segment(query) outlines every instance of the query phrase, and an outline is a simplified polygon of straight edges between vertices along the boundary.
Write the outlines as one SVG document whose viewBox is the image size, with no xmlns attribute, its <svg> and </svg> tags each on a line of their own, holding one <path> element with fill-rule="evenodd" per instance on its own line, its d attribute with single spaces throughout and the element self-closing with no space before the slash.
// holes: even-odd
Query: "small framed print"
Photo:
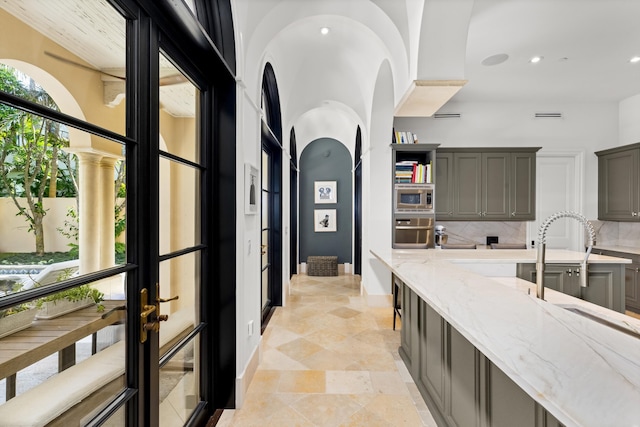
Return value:
<svg viewBox="0 0 640 427">
<path fill-rule="evenodd" d="M 255 215 L 257 212 L 257 202 L 259 187 L 258 170 L 249 163 L 245 163 L 245 214 L 251 215 Z"/>
<path fill-rule="evenodd" d="M 315 223 L 314 232 L 337 232 L 337 222 L 336 209 L 314 209 L 314 225 Z"/>
<path fill-rule="evenodd" d="M 337 181 L 314 181 L 314 200 L 316 204 L 333 204 L 337 203 Z"/>
</svg>

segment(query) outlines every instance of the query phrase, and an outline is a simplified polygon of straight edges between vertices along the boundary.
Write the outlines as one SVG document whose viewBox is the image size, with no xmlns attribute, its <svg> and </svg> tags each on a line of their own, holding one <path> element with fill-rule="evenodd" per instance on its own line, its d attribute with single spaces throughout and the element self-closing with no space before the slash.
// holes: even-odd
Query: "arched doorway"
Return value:
<svg viewBox="0 0 640 427">
<path fill-rule="evenodd" d="M 362 157 L 362 139 L 360 126 L 358 126 L 356 134 L 354 158 L 354 274 L 361 275 L 362 253 L 362 180 L 363 170 L 361 155 Z"/>
<path fill-rule="evenodd" d="M 298 173 L 297 148 L 295 130 L 293 127 L 290 132 L 290 150 L 289 150 L 291 158 L 290 163 L 290 277 L 297 273 L 298 263 L 299 265 L 298 254 Z"/>
<path fill-rule="evenodd" d="M 264 112 L 261 130 L 262 149 L 261 162 L 261 235 L 261 289 L 262 331 L 266 325 L 275 307 L 282 304 L 282 142 L 282 130 L 279 95 L 275 73 L 271 64 L 267 63 L 264 70 L 262 84 L 262 108 Z"/>
</svg>

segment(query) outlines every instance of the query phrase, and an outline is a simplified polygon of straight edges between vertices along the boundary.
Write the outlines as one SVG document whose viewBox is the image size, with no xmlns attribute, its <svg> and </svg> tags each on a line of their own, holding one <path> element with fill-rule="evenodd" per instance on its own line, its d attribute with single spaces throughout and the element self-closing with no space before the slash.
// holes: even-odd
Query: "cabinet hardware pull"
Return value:
<svg viewBox="0 0 640 427">
<path fill-rule="evenodd" d="M 633 217 L 638 216 L 638 213 L 636 212 L 632 212 L 632 216 L 635 216 Z"/>
</svg>

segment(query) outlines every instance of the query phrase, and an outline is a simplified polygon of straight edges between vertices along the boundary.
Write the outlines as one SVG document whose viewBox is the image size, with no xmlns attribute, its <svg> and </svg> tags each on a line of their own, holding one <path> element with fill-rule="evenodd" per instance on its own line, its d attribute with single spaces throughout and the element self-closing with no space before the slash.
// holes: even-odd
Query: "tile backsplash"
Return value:
<svg viewBox="0 0 640 427">
<path fill-rule="evenodd" d="M 640 222 L 635 223 L 606 221 L 590 220 L 596 232 L 596 245 L 607 246 L 613 246 L 640 247 Z"/>
<path fill-rule="evenodd" d="M 449 243 L 474 243 L 480 245 L 485 245 L 487 236 L 498 236 L 500 243 L 526 243 L 526 222 L 500 221 L 473 222 L 471 221 L 436 221 L 436 224 L 443 225 L 447 228 L 445 232 L 447 234 Z"/>
<path fill-rule="evenodd" d="M 526 234 L 527 222 L 509 222 L 493 221 L 489 222 L 457 221 L 437 221 L 436 224 L 445 225 L 449 243 L 474 243 L 480 245 L 486 245 L 486 236 L 499 236 L 499 243 L 526 243 Z M 640 248 L 640 222 L 635 223 L 590 220 L 596 232 L 596 245 L 605 246 L 622 246 Z"/>
</svg>

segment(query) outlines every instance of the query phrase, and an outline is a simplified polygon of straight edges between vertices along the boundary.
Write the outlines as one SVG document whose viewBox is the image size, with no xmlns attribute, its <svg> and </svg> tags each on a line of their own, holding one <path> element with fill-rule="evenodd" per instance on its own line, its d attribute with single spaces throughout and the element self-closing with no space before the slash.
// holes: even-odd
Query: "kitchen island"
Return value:
<svg viewBox="0 0 640 427">
<path fill-rule="evenodd" d="M 640 334 L 640 321 L 549 290 L 546 301 L 535 298 L 535 285 L 513 277 L 492 278 L 467 270 L 466 265 L 483 264 L 490 275 L 492 265 L 525 264 L 535 262 L 535 250 L 371 250 L 402 285 L 402 343 L 400 353 L 439 425 L 536 426 L 562 424 L 568 426 L 640 426 L 640 339 L 634 334 Z M 585 255 L 578 252 L 547 250 L 547 264 L 579 263 Z M 597 312 L 612 324 L 630 331 L 625 333 L 578 314 L 580 312 Z M 628 260 L 591 254 L 589 264 L 625 264 Z"/>
</svg>

